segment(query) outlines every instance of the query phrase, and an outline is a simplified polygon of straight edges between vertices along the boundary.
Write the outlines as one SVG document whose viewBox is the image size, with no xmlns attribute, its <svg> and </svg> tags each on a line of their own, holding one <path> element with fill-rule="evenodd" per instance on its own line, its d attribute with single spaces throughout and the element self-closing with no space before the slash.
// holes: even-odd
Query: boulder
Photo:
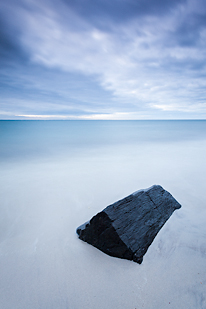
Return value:
<svg viewBox="0 0 206 309">
<path fill-rule="evenodd" d="M 77 228 L 76 231 L 80 239 L 92 245 L 110 256 L 131 260 L 141 264 L 145 253 L 159 231 L 175 210 L 180 208 L 181 206 L 173 197 L 171 194 L 158 185 L 156 185 L 144 190 L 140 190 L 110 205 L 96 215 L 89 221 Z"/>
</svg>

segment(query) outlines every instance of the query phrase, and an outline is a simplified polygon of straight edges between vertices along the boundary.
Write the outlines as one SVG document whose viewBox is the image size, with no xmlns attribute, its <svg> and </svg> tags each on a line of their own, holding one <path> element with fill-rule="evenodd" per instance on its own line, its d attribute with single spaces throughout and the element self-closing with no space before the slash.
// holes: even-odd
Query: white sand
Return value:
<svg viewBox="0 0 206 309">
<path fill-rule="evenodd" d="M 205 184 L 206 166 L 205 161 L 206 143 L 197 142 L 189 143 L 161 145 L 152 148 L 148 145 L 143 149 L 135 148 L 112 152 L 95 154 L 81 155 L 71 159 L 52 157 L 46 161 L 42 159 L 4 163 L 1 167 L 0 189 L 1 193 L 0 220 L 0 309 L 81 309 L 105 309 L 164 308 L 191 309 L 206 308 L 206 203 Z M 180 202 L 182 208 L 174 213 L 159 233 L 147 252 L 141 265 L 125 260 L 110 257 L 78 239 L 75 233 L 76 228 L 108 205 L 139 189 L 150 187 L 154 184 L 160 184 Z"/>
</svg>

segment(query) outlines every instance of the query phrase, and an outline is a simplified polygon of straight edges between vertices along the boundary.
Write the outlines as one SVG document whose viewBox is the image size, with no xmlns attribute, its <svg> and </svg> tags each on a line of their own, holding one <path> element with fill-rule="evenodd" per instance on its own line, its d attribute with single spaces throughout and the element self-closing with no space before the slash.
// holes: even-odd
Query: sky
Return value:
<svg viewBox="0 0 206 309">
<path fill-rule="evenodd" d="M 0 119 L 129 119 L 206 119 L 206 0 L 69 0 L 0 0 Z"/>
</svg>

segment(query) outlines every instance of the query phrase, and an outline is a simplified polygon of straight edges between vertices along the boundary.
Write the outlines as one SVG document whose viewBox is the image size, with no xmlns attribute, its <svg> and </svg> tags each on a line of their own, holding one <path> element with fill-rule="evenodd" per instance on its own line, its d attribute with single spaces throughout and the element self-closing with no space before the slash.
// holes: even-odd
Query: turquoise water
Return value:
<svg viewBox="0 0 206 309">
<path fill-rule="evenodd" d="M 37 156 L 42 156 L 63 155 L 67 156 L 76 155 L 81 152 L 101 149 L 105 150 L 112 146 L 124 147 L 141 146 L 146 144 L 163 143 L 176 143 L 191 141 L 206 140 L 206 121 L 199 121 L 0 121 L 0 160 L 15 159 L 20 159 L 22 160 Z"/>
</svg>

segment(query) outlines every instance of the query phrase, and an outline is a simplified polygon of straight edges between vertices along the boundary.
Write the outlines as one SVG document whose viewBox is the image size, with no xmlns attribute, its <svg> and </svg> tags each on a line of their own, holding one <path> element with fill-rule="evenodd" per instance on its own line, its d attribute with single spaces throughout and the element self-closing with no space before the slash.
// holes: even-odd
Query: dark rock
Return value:
<svg viewBox="0 0 206 309">
<path fill-rule="evenodd" d="M 172 214 L 175 209 L 178 209 L 182 206 L 173 198 L 171 194 L 158 185 L 155 185 L 148 189 L 138 191 L 119 201 L 107 207 L 102 211 L 96 215 L 88 222 L 76 229 L 80 239 L 90 244 L 111 256 L 132 260 L 140 264 L 142 261 L 145 253 L 159 231 Z"/>
</svg>

